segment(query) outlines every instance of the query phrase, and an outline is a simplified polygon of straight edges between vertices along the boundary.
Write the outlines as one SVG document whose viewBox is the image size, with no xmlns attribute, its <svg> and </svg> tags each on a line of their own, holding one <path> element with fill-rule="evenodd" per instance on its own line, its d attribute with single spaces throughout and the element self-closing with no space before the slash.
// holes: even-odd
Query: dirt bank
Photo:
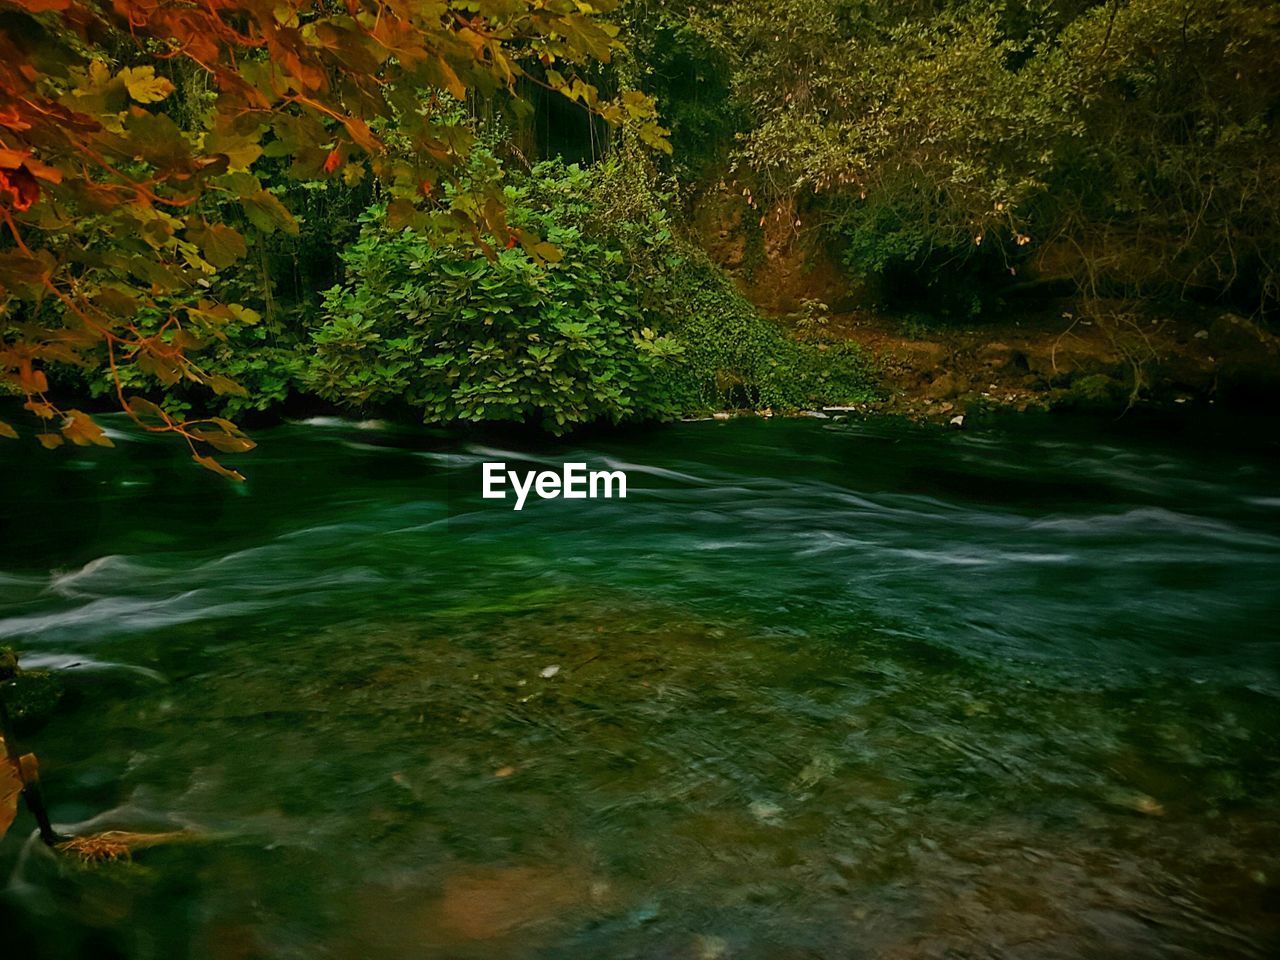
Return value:
<svg viewBox="0 0 1280 960">
<path fill-rule="evenodd" d="M 1280 397 L 1280 347 L 1277 338 L 1245 319 L 1228 314 L 1168 316 L 1115 311 L 1098 320 L 1080 316 L 1066 306 L 964 326 L 922 327 L 883 316 L 851 314 L 833 316 L 823 334 L 846 338 L 863 345 L 878 361 L 886 394 L 878 408 L 915 417 L 947 418 L 992 408 L 1121 412 L 1132 406 L 1221 405 L 1254 408 Z"/>
<path fill-rule="evenodd" d="M 749 222 L 757 214 L 735 197 L 718 197 L 700 207 L 696 227 L 704 247 L 764 314 L 776 317 L 800 336 L 850 340 L 863 345 L 879 365 L 885 397 L 866 408 L 926 419 L 949 419 L 994 408 L 1091 411 L 1118 415 L 1136 406 L 1238 407 L 1254 413 L 1280 400 L 1280 339 L 1251 320 L 1205 306 L 1093 301 L 1087 310 L 1071 299 L 1014 302 L 969 323 L 933 322 L 924 317 L 902 318 L 859 307 L 866 295 L 847 280 L 797 210 L 780 208 Z"/>
</svg>

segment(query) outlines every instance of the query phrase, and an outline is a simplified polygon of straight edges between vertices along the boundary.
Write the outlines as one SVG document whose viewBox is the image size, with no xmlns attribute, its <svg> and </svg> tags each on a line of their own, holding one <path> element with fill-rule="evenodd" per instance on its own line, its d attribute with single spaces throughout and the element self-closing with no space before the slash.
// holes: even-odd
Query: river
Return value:
<svg viewBox="0 0 1280 960">
<path fill-rule="evenodd" d="M 1238 440 L 1214 425 L 1182 432 L 1024 417 L 961 432 L 886 421 L 712 420 L 564 442 L 485 438 L 319 418 L 261 431 L 238 486 L 191 466 L 176 445 L 115 429 L 116 448 L 43 452 L 0 446 L 0 642 L 16 645 L 26 666 L 57 669 L 69 692 L 59 712 L 22 745 L 38 753 L 54 820 L 70 829 L 192 830 L 191 839 L 141 852 L 134 863 L 79 867 L 29 841 L 25 816 L 0 846 L 0 930 L 19 958 L 236 959 L 568 958 L 1263 957 L 1280 948 L 1280 464 L 1275 445 Z M 521 512 L 479 496 L 482 462 L 529 469 L 575 461 L 628 473 L 627 500 L 531 500 Z"/>
</svg>

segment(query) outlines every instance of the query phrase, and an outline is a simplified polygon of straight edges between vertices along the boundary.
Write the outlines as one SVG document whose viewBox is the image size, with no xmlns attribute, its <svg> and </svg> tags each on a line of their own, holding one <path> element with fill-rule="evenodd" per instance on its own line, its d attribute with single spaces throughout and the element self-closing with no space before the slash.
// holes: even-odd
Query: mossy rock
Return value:
<svg viewBox="0 0 1280 960">
<path fill-rule="evenodd" d="M 1109 412 L 1123 409 L 1129 401 L 1129 390 L 1124 384 L 1112 377 L 1101 373 L 1096 373 L 1074 379 L 1068 388 L 1056 390 L 1053 395 L 1053 407 L 1057 409 L 1090 412 Z"/>
<path fill-rule="evenodd" d="M 55 712 L 65 693 L 65 687 L 60 678 L 47 670 L 22 670 L 17 664 L 17 657 L 8 648 L 0 648 L 0 692 L 12 722 L 20 730 L 29 730 L 43 725 Z"/>
</svg>

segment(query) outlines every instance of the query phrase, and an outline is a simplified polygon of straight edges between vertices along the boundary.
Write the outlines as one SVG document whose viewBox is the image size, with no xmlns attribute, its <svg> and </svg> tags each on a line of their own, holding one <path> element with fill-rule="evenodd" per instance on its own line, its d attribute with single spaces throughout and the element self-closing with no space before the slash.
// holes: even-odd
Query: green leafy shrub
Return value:
<svg viewBox="0 0 1280 960">
<path fill-rule="evenodd" d="M 792 339 L 781 326 L 762 316 L 697 244 L 683 238 L 670 213 L 674 205 L 674 185 L 658 177 L 644 152 L 624 148 L 580 175 L 586 182 L 575 187 L 574 195 L 586 200 L 573 209 L 562 208 L 563 217 L 580 216 L 581 228 L 621 253 L 642 296 L 641 307 L 648 325 L 673 337 L 682 348 L 681 365 L 662 384 L 676 405 L 689 412 L 732 406 L 792 408 L 869 399 L 873 392 L 874 374 L 860 348 L 845 341 L 823 343 L 814 330 L 806 330 L 806 340 Z"/>
<path fill-rule="evenodd" d="M 736 290 L 731 281 L 699 250 L 673 243 L 667 270 L 653 279 L 652 290 L 667 324 L 683 347 L 685 364 L 680 396 L 686 406 L 699 409 L 738 406 L 790 409 L 868 399 L 872 393 L 873 373 L 860 348 L 845 341 L 829 343 L 793 340 L 776 324 L 761 317 L 752 304 Z"/>
<path fill-rule="evenodd" d="M 860 351 L 850 345 L 796 341 L 757 312 L 698 248 L 680 239 L 668 211 L 672 198 L 652 171 L 626 151 L 588 169 L 547 160 L 507 187 L 507 217 L 512 226 L 538 233 L 556 246 L 560 259 L 539 264 L 519 245 L 483 258 L 473 247 L 435 246 L 411 232 L 389 232 L 376 209 L 369 211 L 361 238 L 345 253 L 346 282 L 325 293 L 324 320 L 314 332 L 306 383 L 319 396 L 358 407 L 408 405 L 429 422 L 500 420 L 537 423 L 556 433 L 587 422 L 666 418 L 730 405 L 788 408 L 867 397 L 872 374 Z"/>
<path fill-rule="evenodd" d="M 128 394 L 151 399 L 173 417 L 206 416 L 236 417 L 278 409 L 304 391 L 301 378 L 304 368 L 303 336 L 296 316 L 269 321 L 250 308 L 241 308 L 221 325 L 217 336 L 197 339 L 173 324 L 166 300 L 157 297 L 158 307 L 144 307 L 132 318 L 133 327 L 143 335 L 180 340 L 188 351 L 188 362 L 199 370 L 202 381 L 198 384 L 159 364 L 141 363 L 118 368 L 120 387 Z M 57 365 L 59 383 L 97 398 L 113 398 L 117 388 L 108 368 L 89 370 L 77 366 Z"/>
<path fill-rule="evenodd" d="M 394 232 L 376 223 L 381 215 L 371 215 L 365 232 L 345 255 L 347 281 L 325 293 L 323 323 L 311 334 L 315 352 L 307 376 L 308 385 L 324 398 L 358 406 L 407 404 L 429 422 L 497 420 L 538 423 L 556 433 L 576 424 L 669 416 L 675 412 L 656 388 L 659 369 L 680 354 L 677 344 L 645 328 L 620 255 L 584 238 L 577 228 L 551 226 L 544 218 L 513 206 L 511 222 L 539 220 L 545 236 L 559 249 L 558 260 L 539 263 L 517 245 L 486 258 L 470 247 L 435 245 L 411 231 Z M 518 190 L 508 200 L 520 202 Z"/>
</svg>

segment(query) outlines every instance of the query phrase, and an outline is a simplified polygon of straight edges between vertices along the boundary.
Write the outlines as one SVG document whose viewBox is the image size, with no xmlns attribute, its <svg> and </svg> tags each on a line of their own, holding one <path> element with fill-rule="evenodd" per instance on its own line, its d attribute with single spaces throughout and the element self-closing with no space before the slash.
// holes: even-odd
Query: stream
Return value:
<svg viewBox="0 0 1280 960">
<path fill-rule="evenodd" d="M 713 420 L 564 441 L 478 437 L 323 418 L 256 431 L 259 449 L 233 461 L 250 479 L 237 486 L 193 466 L 177 444 L 113 428 L 116 447 L 43 451 L 0 445 L 0 642 L 18 648 L 24 667 L 54 669 L 68 691 L 59 710 L 21 744 L 37 754 L 53 819 L 65 829 L 191 831 L 126 863 L 82 866 L 41 848 L 25 811 L 0 847 L 1 955 L 42 960 L 394 960 L 450 958 L 769 960 L 947 957 L 1266 957 L 1280 950 L 1280 448 L 1211 423 L 1181 431 L 1023 416 L 962 432 L 890 421 Z M 626 500 L 481 500 L 483 462 L 550 470 L 569 460 L 628 474 Z"/>
</svg>

